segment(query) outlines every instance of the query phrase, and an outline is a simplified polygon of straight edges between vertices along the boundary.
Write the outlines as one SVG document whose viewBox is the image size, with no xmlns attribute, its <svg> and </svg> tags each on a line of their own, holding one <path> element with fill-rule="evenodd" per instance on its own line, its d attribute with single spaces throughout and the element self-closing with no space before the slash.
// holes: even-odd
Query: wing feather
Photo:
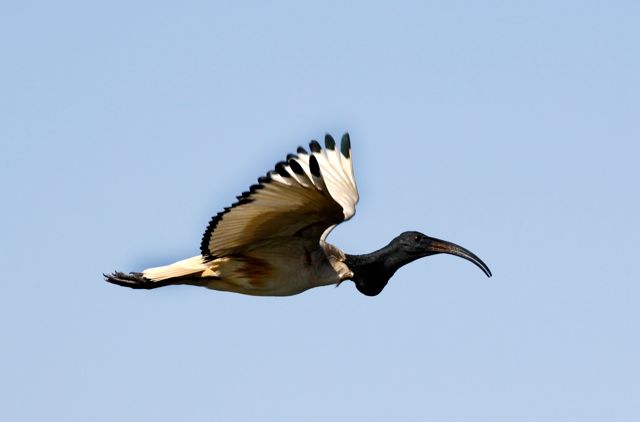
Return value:
<svg viewBox="0 0 640 422">
<path fill-rule="evenodd" d="M 289 154 L 286 161 L 280 162 L 264 177 L 258 178 L 258 183 L 238 197 L 238 201 L 212 218 L 202 240 L 201 253 L 207 260 L 244 253 L 274 239 L 295 236 L 304 236 L 317 243 L 320 239 L 324 239 L 335 225 L 352 217 L 358 200 L 358 194 L 353 174 L 349 145 L 347 155 L 337 150 L 333 139 L 327 134 L 323 150 L 315 140 L 310 143 L 311 154 L 299 146 L 297 155 Z M 345 140 L 349 140 L 346 133 L 342 138 L 341 151 L 345 151 Z"/>
</svg>

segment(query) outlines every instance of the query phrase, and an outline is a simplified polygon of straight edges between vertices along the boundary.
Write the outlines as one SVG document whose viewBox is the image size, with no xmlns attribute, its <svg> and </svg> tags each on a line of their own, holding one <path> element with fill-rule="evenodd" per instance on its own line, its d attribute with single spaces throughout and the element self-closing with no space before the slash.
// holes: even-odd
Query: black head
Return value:
<svg viewBox="0 0 640 422">
<path fill-rule="evenodd" d="M 393 239 L 390 245 L 394 250 L 395 259 L 392 255 L 392 261 L 400 261 L 400 266 L 420 258 L 442 253 L 458 256 L 463 258 L 473 263 L 477 266 L 489 277 L 492 275 L 490 270 L 484 262 L 472 252 L 454 243 L 427 236 L 419 232 L 413 231 L 408 231 L 401 234 Z"/>
<path fill-rule="evenodd" d="M 490 278 L 491 272 L 485 263 L 477 256 L 465 248 L 450 242 L 430 237 L 419 232 L 411 231 L 402 233 L 391 241 L 386 247 L 367 255 L 347 255 L 347 263 L 354 273 L 353 279 L 359 291 L 366 295 L 373 296 L 379 294 L 393 275 L 400 267 L 420 258 L 442 253 L 449 254 L 461 257 L 475 264 Z"/>
</svg>

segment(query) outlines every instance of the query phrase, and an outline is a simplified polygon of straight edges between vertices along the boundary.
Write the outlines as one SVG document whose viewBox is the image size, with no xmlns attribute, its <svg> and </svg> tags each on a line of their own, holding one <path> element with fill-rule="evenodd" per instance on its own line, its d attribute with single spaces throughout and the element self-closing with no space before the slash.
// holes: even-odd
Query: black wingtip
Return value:
<svg viewBox="0 0 640 422">
<path fill-rule="evenodd" d="M 310 170 L 313 176 L 319 178 L 321 177 L 320 168 L 317 160 L 315 156 L 311 154 L 309 162 L 310 166 Z"/>
<path fill-rule="evenodd" d="M 292 176 L 286 171 L 285 167 L 286 163 L 282 162 L 278 162 L 275 167 L 275 171 L 281 176 L 286 178 L 290 178 Z"/>
<path fill-rule="evenodd" d="M 264 185 L 260 184 L 254 184 L 250 186 L 249 191 L 250 193 L 254 193 L 259 190 L 262 189 L 264 189 Z"/>
<path fill-rule="evenodd" d="M 347 132 L 342 136 L 341 143 L 341 151 L 342 155 L 346 158 L 350 158 L 350 154 L 351 146 L 350 137 L 348 132 Z"/>
<path fill-rule="evenodd" d="M 302 175 L 304 174 L 304 171 L 300 164 L 294 159 L 290 159 L 292 160 L 289 160 L 289 165 L 291 169 L 295 174 Z"/>
<path fill-rule="evenodd" d="M 335 150 L 336 143 L 335 142 L 334 138 L 329 134 L 325 134 L 325 146 L 327 150 L 331 150 L 331 151 Z"/>
<path fill-rule="evenodd" d="M 224 211 L 219 212 L 214 216 L 213 216 L 209 222 L 201 240 L 200 248 L 201 254 L 205 260 L 209 261 L 215 259 L 212 255 L 209 250 L 209 243 L 211 235 L 212 234 L 225 213 L 231 208 L 229 207 L 225 207 Z"/>
<path fill-rule="evenodd" d="M 320 145 L 316 140 L 312 140 L 309 144 L 310 150 L 314 153 L 318 153 L 321 151 L 321 147 Z"/>
<path fill-rule="evenodd" d="M 301 155 L 308 155 L 308 153 L 306 149 L 304 147 L 300 146 L 297 149 L 297 153 Z"/>
</svg>

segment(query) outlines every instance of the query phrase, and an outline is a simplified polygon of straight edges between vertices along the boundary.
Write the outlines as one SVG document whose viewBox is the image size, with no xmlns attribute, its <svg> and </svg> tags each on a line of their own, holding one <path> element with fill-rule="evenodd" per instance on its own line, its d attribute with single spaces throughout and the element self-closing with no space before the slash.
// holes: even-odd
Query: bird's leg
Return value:
<svg viewBox="0 0 640 422">
<path fill-rule="evenodd" d="M 105 280 L 111 283 L 122 286 L 137 289 L 151 289 L 167 285 L 166 283 L 156 282 L 145 278 L 142 273 L 134 272 L 128 274 L 117 271 L 111 274 L 104 274 Z"/>
</svg>

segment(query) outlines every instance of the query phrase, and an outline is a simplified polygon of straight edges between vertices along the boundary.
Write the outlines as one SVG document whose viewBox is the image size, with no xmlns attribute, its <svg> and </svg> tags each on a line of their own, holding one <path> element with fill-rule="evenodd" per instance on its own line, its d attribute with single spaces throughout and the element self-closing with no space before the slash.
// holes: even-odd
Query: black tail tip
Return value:
<svg viewBox="0 0 640 422">
<path fill-rule="evenodd" d="M 141 274 L 143 273 L 134 272 L 127 274 L 117 271 L 110 274 L 103 274 L 105 281 L 121 286 L 136 289 L 152 289 L 166 285 L 146 278 Z"/>
</svg>

